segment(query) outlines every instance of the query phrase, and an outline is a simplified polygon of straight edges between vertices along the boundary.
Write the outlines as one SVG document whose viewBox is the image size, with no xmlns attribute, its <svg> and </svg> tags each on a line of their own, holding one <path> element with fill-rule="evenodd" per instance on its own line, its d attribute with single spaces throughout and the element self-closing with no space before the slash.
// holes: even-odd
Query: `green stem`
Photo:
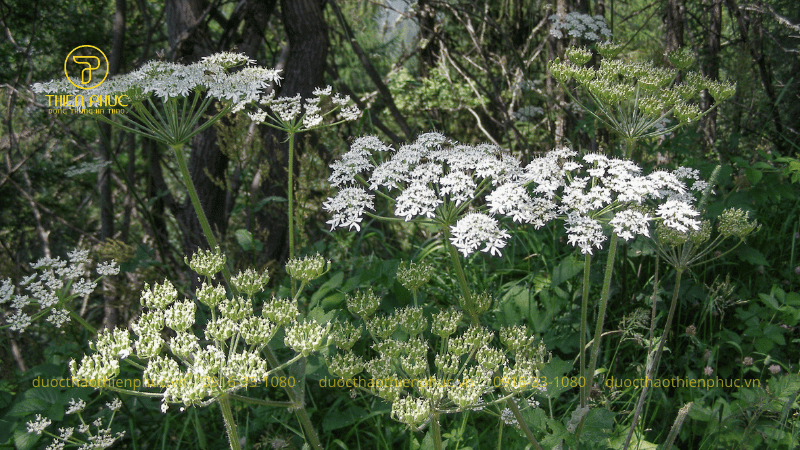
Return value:
<svg viewBox="0 0 800 450">
<path fill-rule="evenodd" d="M 466 279 L 457 251 L 450 241 L 450 234 L 449 227 L 445 225 L 443 229 L 445 240 L 445 246 L 448 249 L 462 294 L 464 298 L 464 305 L 462 305 L 469 315 L 473 325 L 477 326 L 479 322 L 472 296 L 467 283 Z"/>
<path fill-rule="evenodd" d="M 525 422 L 519 409 L 513 397 L 507 398 L 507 404 L 525 435 L 533 448 L 537 450 L 543 450 L 534 436 L 532 432 Z"/>
<path fill-rule="evenodd" d="M 433 412 L 431 419 L 431 429 L 433 436 L 434 446 L 435 450 L 442 450 L 442 442 L 440 426 L 439 421 L 439 412 Z"/>
<path fill-rule="evenodd" d="M 232 413 L 228 396 L 230 394 L 224 393 L 217 398 L 217 399 L 221 409 L 231 450 L 241 450 L 237 428 Z"/>
<path fill-rule="evenodd" d="M 188 193 L 204 234 L 209 245 L 212 250 L 218 248 L 219 246 L 209 224 L 207 217 L 204 212 L 190 175 L 183 150 L 183 145 L 179 144 L 171 146 L 176 155 L 181 174 Z M 227 284 L 232 287 L 230 282 L 231 276 L 229 271 L 227 265 L 223 265 L 222 272 Z"/>
<path fill-rule="evenodd" d="M 246 403 L 254 404 L 263 406 L 267 406 L 285 408 L 290 408 L 293 406 L 291 402 L 270 400 L 265 400 L 253 398 L 231 393 L 232 394 L 228 394 L 230 399 L 237 400 Z"/>
<path fill-rule="evenodd" d="M 600 344 L 604 322 L 605 314 L 610 293 L 610 287 L 613 271 L 613 267 L 617 248 L 618 238 L 617 234 L 612 234 L 610 241 L 604 277 L 604 281 L 601 296 L 594 336 L 592 346 L 590 363 L 586 373 L 587 377 L 585 384 L 590 390 L 594 383 L 595 374 L 594 374 L 600 349 Z M 586 414 L 577 427 L 575 435 L 577 443 L 581 434 Z"/>
<path fill-rule="evenodd" d="M 293 409 L 308 439 L 315 450 L 322 450 L 324 449 L 315 430 L 301 399 L 297 395 L 294 389 L 288 386 L 284 389 L 288 396 Z M 280 365 L 272 350 L 267 345 L 264 350 L 268 364 L 273 367 L 277 367 Z M 281 369 L 276 372 L 276 376 L 285 376 Z"/>
<path fill-rule="evenodd" d="M 579 346 L 580 356 L 579 364 L 580 370 L 580 378 L 584 383 L 580 391 L 580 405 L 582 408 L 587 406 L 588 400 L 588 393 L 591 388 L 585 381 L 586 379 L 585 351 L 586 347 L 586 327 L 588 319 L 588 301 L 590 285 L 590 276 L 591 254 L 585 254 L 584 268 L 583 287 L 581 309 L 580 338 L 580 348 Z"/>
<path fill-rule="evenodd" d="M 295 133 L 289 131 L 288 172 L 288 185 L 287 189 L 288 209 L 288 224 L 289 246 L 289 259 L 291 260 L 294 256 L 294 222 L 293 218 L 294 214 L 293 193 L 294 139 Z M 291 292 L 293 298 L 296 290 L 294 280 L 292 278 L 291 283 Z"/>
<path fill-rule="evenodd" d="M 97 333 L 97 329 L 93 327 L 76 313 L 76 312 L 71 309 L 67 309 L 70 315 L 70 317 L 76 320 L 76 322 L 80 323 L 84 328 L 94 335 L 98 334 Z"/>
<path fill-rule="evenodd" d="M 657 350 L 652 363 L 646 370 L 646 381 L 638 401 L 634 414 L 630 428 L 628 432 L 623 450 L 625 450 L 629 447 L 632 436 L 643 406 L 643 404 L 651 383 L 647 383 L 647 379 L 652 381 L 657 372 L 660 361 L 660 357 L 674 316 L 683 269 L 679 268 L 677 271 L 671 304 L 664 330 Z"/>
</svg>

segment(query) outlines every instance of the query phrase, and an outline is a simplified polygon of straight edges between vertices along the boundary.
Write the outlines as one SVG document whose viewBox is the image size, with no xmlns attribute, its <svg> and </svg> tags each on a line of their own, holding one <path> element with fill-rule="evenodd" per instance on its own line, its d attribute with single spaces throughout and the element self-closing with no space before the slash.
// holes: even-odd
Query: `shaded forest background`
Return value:
<svg viewBox="0 0 800 450">
<path fill-rule="evenodd" d="M 693 68 L 709 78 L 736 82 L 736 95 L 699 122 L 666 138 L 642 143 L 641 162 L 650 166 L 724 164 L 721 192 L 727 203 L 745 207 L 767 221 L 767 229 L 747 248 L 755 251 L 728 269 L 747 274 L 751 290 L 777 283 L 790 290 L 799 286 L 794 252 L 788 258 L 784 239 L 798 234 L 800 164 L 786 163 L 800 154 L 800 3 L 796 0 L 506 0 L 484 1 L 254 0 L 224 1 L 70 0 L 61 2 L 0 0 L 0 118 L 0 278 L 20 279 L 30 273 L 29 263 L 41 257 L 62 255 L 76 246 L 93 249 L 95 256 L 122 261 L 122 274 L 105 284 L 102 298 L 85 301 L 81 312 L 90 322 L 109 327 L 126 324 L 138 311 L 138 295 L 143 283 L 166 278 L 192 284 L 182 259 L 206 242 L 167 148 L 80 116 L 48 114 L 46 100 L 31 93 L 30 85 L 62 76 L 63 58 L 77 45 L 96 45 L 108 54 L 110 75 L 129 72 L 152 58 L 189 63 L 219 51 L 243 52 L 263 66 L 282 69 L 283 82 L 274 88 L 279 96 L 310 95 L 315 87 L 329 85 L 353 98 L 364 113 L 361 120 L 302 137 L 296 166 L 301 245 L 343 260 L 358 255 L 392 256 L 384 242 L 411 242 L 401 231 L 376 224 L 365 237 L 329 233 L 320 206 L 329 194 L 327 164 L 346 150 L 353 138 L 370 133 L 396 144 L 413 141 L 420 132 L 436 130 L 465 143 L 493 142 L 526 160 L 561 145 L 614 154 L 619 140 L 569 101 L 549 74 L 548 65 L 571 45 L 590 45 L 592 40 L 551 34 L 552 15 L 574 12 L 603 16 L 626 59 L 668 66 L 664 52 L 687 46 L 696 59 Z M 192 142 L 189 166 L 202 204 L 226 252 L 237 267 L 280 268 L 288 255 L 285 206 L 288 162 L 285 135 L 236 117 L 202 133 Z M 0 350 L 3 376 L 40 364 L 44 343 L 39 335 L 19 337 L 4 329 L 10 345 Z M 700 107 L 711 109 L 713 100 L 705 94 Z"/>
</svg>

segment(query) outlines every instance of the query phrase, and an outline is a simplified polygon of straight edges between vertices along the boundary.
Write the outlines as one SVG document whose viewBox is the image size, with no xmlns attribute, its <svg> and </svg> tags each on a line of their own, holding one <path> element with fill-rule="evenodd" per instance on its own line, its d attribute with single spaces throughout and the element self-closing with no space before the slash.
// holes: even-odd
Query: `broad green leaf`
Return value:
<svg viewBox="0 0 800 450">
<path fill-rule="evenodd" d="M 583 271 L 584 263 L 571 255 L 562 260 L 560 264 L 554 269 L 552 277 L 552 286 L 558 286 Z"/>
<path fill-rule="evenodd" d="M 751 168 L 747 168 L 746 170 L 745 168 L 745 173 L 748 180 L 753 185 L 757 184 L 762 178 L 763 177 L 763 173 L 759 170 Z"/>
<path fill-rule="evenodd" d="M 237 229 L 234 233 L 237 242 L 244 251 L 249 251 L 253 249 L 254 245 L 254 241 L 252 235 L 248 230 L 244 229 Z"/>
</svg>

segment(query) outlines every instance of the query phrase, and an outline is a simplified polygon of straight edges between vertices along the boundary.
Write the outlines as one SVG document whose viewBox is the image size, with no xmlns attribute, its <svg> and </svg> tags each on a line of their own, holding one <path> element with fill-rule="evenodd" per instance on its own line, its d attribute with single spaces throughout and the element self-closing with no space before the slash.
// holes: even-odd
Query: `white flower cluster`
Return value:
<svg viewBox="0 0 800 450">
<path fill-rule="evenodd" d="M 388 198 L 396 190 L 395 214 L 405 220 L 432 219 L 446 223 L 459 217 L 450 227 L 451 243 L 466 257 L 478 250 L 499 256 L 510 235 L 496 219 L 497 214 L 508 216 L 515 222 L 533 225 L 537 229 L 559 216 L 565 219 L 569 243 L 590 254 L 606 240 L 602 224 L 608 222 L 619 237 L 629 241 L 637 235 L 650 236 L 648 225 L 653 218 L 642 205 L 650 201 L 662 201 L 655 214 L 666 226 L 681 231 L 699 228 L 692 191 L 701 192 L 708 187 L 697 170 L 682 167 L 672 172 L 658 171 L 642 176 L 642 169 L 633 162 L 592 153 L 576 158 L 578 153 L 567 148 L 556 149 L 522 167 L 518 160 L 490 145 L 468 146 L 449 141 L 439 133 L 422 134 L 417 141 L 394 151 L 374 137 L 358 138 L 343 157 L 331 165 L 332 171 L 329 182 L 340 189 L 336 196 L 328 199 L 322 207 L 334 216 L 328 223 L 334 228 L 345 227 L 359 229 L 362 217 L 368 209 L 374 209 L 374 195 L 368 192 L 383 190 Z M 474 211 L 461 215 L 472 202 L 484 192 L 488 212 Z"/>
<path fill-rule="evenodd" d="M 59 257 L 44 257 L 30 265 L 35 272 L 23 278 L 20 284 L 28 294 L 14 294 L 15 289 L 11 279 L 0 281 L 0 305 L 9 303 L 14 312 L 6 316 L 12 330 L 21 331 L 28 327 L 32 322 L 48 313 L 46 320 L 59 328 L 70 319 L 69 311 L 65 307 L 67 302 L 74 298 L 80 298 L 90 295 L 96 289 L 98 280 L 88 280 L 84 277 L 86 273 L 86 265 L 89 261 L 88 250 L 75 250 L 67 253 L 68 260 L 63 260 Z M 114 260 L 99 264 L 96 271 L 102 276 L 119 274 L 119 268 Z M 32 313 L 29 306 L 39 309 Z"/>
<path fill-rule="evenodd" d="M 588 40 L 597 41 L 604 37 L 610 37 L 612 34 L 605 21 L 604 17 L 599 15 L 592 16 L 577 12 L 572 12 L 563 16 L 556 14 L 551 15 L 549 19 L 553 22 L 550 29 L 550 34 L 558 39 L 568 36 L 576 38 L 584 38 Z"/>
<path fill-rule="evenodd" d="M 45 450 L 63 450 L 68 443 L 72 448 L 80 445 L 79 449 L 88 449 L 97 450 L 109 448 L 118 440 L 124 436 L 125 432 L 112 433 L 111 426 L 113 415 L 107 426 L 103 427 L 103 418 L 98 418 L 88 424 L 80 414 L 87 405 L 81 398 L 76 401 L 73 397 L 69 402 L 69 407 L 65 414 L 77 414 L 81 423 L 78 427 L 63 427 L 58 429 L 58 435 L 47 433 L 54 437 L 51 443 Z M 52 422 L 50 419 L 37 414 L 35 419 L 26 423 L 28 433 L 42 434 Z M 114 413 L 123 405 L 118 398 L 105 405 Z M 82 440 L 75 432 L 86 435 Z"/>
<path fill-rule="evenodd" d="M 345 227 L 359 229 L 362 217 L 368 209 L 374 209 L 374 195 L 367 191 L 382 191 L 390 195 L 396 191 L 395 215 L 407 221 L 418 219 L 443 220 L 442 216 L 455 210 L 459 215 L 482 193 L 493 186 L 517 180 L 522 172 L 518 161 L 494 145 L 484 144 L 475 146 L 460 144 L 448 139 L 442 134 L 433 132 L 420 135 L 414 143 L 402 146 L 396 151 L 373 136 L 357 138 L 347 153 L 331 165 L 332 173 L 329 179 L 331 185 L 340 189 L 337 195 L 324 202 L 323 208 L 334 216 L 328 223 L 334 228 Z M 496 220 L 484 214 L 475 212 L 461 218 L 466 222 L 452 226 L 453 241 L 465 256 L 481 247 L 483 251 L 499 255 L 509 234 L 499 228 Z"/>
<path fill-rule="evenodd" d="M 226 53 L 218 53 L 193 64 L 185 65 L 162 61 L 149 61 L 138 69 L 109 79 L 91 91 L 92 96 L 119 95 L 127 95 L 133 101 L 139 101 L 153 94 L 165 101 L 170 98 L 187 97 L 191 91 L 204 91 L 211 97 L 237 104 L 254 102 L 258 100 L 262 90 L 271 83 L 280 81 L 279 70 L 251 66 L 255 61 L 249 59 L 244 54 Z M 73 95 L 85 93 L 75 87 L 65 77 L 47 82 L 34 84 L 32 88 L 34 92 L 41 94 L 60 94 Z M 74 105 L 79 108 L 88 107 L 89 98 L 85 96 L 86 105 Z M 231 67 L 246 66 L 234 72 L 228 72 Z"/>
<path fill-rule="evenodd" d="M 552 151 L 543 157 L 534 159 L 519 176 L 519 181 L 501 186 L 486 197 L 490 213 L 511 216 L 514 221 L 533 225 L 537 229 L 554 218 L 564 217 L 569 243 L 580 248 L 583 254 L 591 254 L 594 248 L 601 248 L 606 239 L 602 224 L 609 223 L 615 234 L 628 241 L 638 235 L 650 236 L 649 223 L 653 219 L 642 205 L 649 201 L 664 202 L 656 209 L 656 216 L 667 226 L 683 232 L 689 229 L 697 230 L 701 223 L 693 217 L 700 214 L 691 207 L 695 199 L 691 191 L 703 191 L 708 184 L 699 178 L 699 171 L 682 167 L 672 172 L 658 171 L 642 176 L 640 167 L 628 160 L 611 158 L 598 154 L 587 154 L 576 160 L 577 152 L 563 148 Z"/>
<path fill-rule="evenodd" d="M 255 123 L 267 123 L 278 128 L 299 131 L 307 130 L 319 127 L 323 124 L 323 118 L 339 110 L 337 122 L 357 120 L 360 116 L 361 112 L 358 107 L 352 104 L 349 96 L 336 93 L 332 95 L 332 87 L 328 86 L 324 88 L 316 88 L 313 92 L 314 97 L 303 99 L 300 94 L 290 97 L 275 97 L 274 90 L 259 100 L 260 104 L 268 108 L 268 110 L 261 110 L 247 114 Z M 327 98 L 330 101 L 322 101 Z"/>
</svg>

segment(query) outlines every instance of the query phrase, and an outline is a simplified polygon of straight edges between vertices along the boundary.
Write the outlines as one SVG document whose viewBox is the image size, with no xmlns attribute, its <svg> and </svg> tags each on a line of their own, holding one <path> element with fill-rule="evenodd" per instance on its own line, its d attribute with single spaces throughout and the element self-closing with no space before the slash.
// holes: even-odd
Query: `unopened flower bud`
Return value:
<svg viewBox="0 0 800 450">
<path fill-rule="evenodd" d="M 324 258 L 317 254 L 318 255 L 302 258 L 295 258 L 290 260 L 286 265 L 287 272 L 293 279 L 305 282 L 309 282 L 321 276 L 326 273 L 330 266 L 330 261 L 326 262 Z"/>
<path fill-rule="evenodd" d="M 240 271 L 239 274 L 231 278 L 231 282 L 239 292 L 245 293 L 252 297 L 256 293 L 262 291 L 264 287 L 269 282 L 269 275 L 265 272 L 261 274 L 258 273 L 252 269 L 248 269 L 243 272 Z"/>
<path fill-rule="evenodd" d="M 194 271 L 209 278 L 222 271 L 226 261 L 226 257 L 221 252 L 218 246 L 214 251 L 200 249 L 192 255 L 191 262 L 184 256 L 184 260 L 190 267 Z"/>
<path fill-rule="evenodd" d="M 592 55 L 591 51 L 590 51 L 585 48 L 579 48 L 571 47 L 566 50 L 566 55 L 575 65 L 581 66 L 585 64 L 591 60 Z"/>
<path fill-rule="evenodd" d="M 346 300 L 347 308 L 351 313 L 360 318 L 365 319 L 369 318 L 377 309 L 380 304 L 380 300 L 373 292 L 371 288 L 369 288 L 364 291 L 357 292 L 353 295 L 347 295 Z"/>
<path fill-rule="evenodd" d="M 415 292 L 429 281 L 433 273 L 433 267 L 423 263 L 408 262 L 408 267 L 401 263 L 397 270 L 397 279 L 404 287 L 410 291 Z"/>
<path fill-rule="evenodd" d="M 718 230 L 724 237 L 733 236 L 741 239 L 760 228 L 756 221 L 748 222 L 749 213 L 737 208 L 730 208 L 723 211 L 719 219 Z"/>
<path fill-rule="evenodd" d="M 669 60 L 676 69 L 681 70 L 685 69 L 692 65 L 694 61 L 693 56 L 688 48 L 681 48 L 668 52 L 666 56 Z"/>
</svg>

